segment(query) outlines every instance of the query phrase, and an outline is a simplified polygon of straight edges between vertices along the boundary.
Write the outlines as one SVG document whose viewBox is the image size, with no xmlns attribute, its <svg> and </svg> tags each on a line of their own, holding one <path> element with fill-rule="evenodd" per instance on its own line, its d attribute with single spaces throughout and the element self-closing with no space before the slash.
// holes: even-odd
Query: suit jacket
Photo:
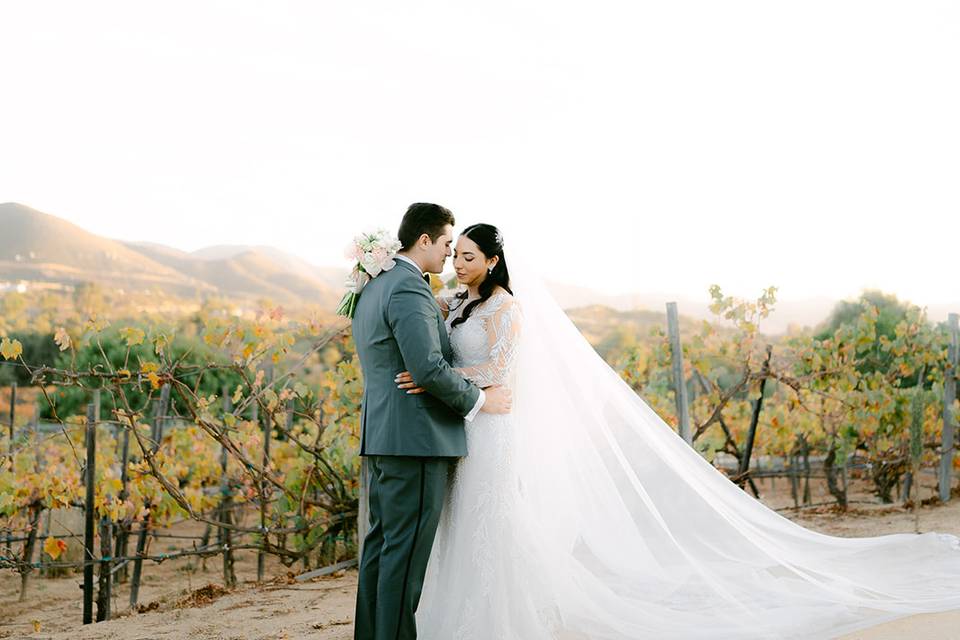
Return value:
<svg viewBox="0 0 960 640">
<path fill-rule="evenodd" d="M 398 259 L 394 267 L 372 279 L 363 289 L 352 320 L 353 335 L 363 374 L 364 386 L 361 414 L 361 455 L 456 457 L 467 455 L 463 420 L 479 399 L 480 389 L 455 372 L 451 365 L 452 353 L 442 315 L 430 288 L 414 265 Z M 411 395 L 397 388 L 394 377 L 403 370 L 411 371 L 414 381 L 427 392 Z"/>
</svg>

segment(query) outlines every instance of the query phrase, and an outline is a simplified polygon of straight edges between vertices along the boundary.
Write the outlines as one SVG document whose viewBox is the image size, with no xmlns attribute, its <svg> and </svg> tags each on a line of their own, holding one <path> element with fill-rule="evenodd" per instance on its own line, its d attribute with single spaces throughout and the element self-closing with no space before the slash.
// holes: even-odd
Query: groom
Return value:
<svg viewBox="0 0 960 640">
<path fill-rule="evenodd" d="M 449 464 L 467 453 L 463 420 L 471 421 L 478 412 L 509 413 L 510 391 L 502 387 L 490 387 L 483 391 L 457 374 L 450 365 L 452 355 L 441 311 L 434 298 L 426 273 L 441 273 L 453 239 L 454 217 L 450 211 L 436 204 L 418 203 L 409 206 L 397 233 L 402 247 L 394 267 L 371 280 L 362 291 L 353 320 L 353 335 L 365 382 L 361 416 L 361 455 L 368 457 L 370 527 L 366 536 L 360 565 L 355 626 L 355 640 L 411 640 L 416 638 L 415 614 L 444 498 Z M 397 389 L 394 377 L 406 369 L 427 393 L 411 395 Z"/>
</svg>

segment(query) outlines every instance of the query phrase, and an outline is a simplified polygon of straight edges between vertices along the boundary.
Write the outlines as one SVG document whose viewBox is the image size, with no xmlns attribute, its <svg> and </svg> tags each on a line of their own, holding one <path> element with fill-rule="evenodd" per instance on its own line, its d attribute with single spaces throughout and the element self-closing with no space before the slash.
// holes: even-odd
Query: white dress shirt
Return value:
<svg viewBox="0 0 960 640">
<path fill-rule="evenodd" d="M 480 411 L 485 401 L 485 392 L 481 389 L 476 403 L 469 413 L 463 418 L 468 422 L 472 421 Z M 395 257 L 396 260 L 401 260 L 409 263 L 415 266 L 422 276 L 424 272 L 420 266 L 413 260 L 406 256 L 397 254 Z"/>
</svg>

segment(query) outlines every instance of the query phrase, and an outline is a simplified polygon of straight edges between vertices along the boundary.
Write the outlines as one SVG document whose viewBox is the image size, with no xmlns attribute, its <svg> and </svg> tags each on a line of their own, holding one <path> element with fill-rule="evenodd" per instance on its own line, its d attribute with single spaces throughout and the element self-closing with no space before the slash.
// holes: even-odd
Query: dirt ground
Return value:
<svg viewBox="0 0 960 640">
<path fill-rule="evenodd" d="M 188 638 L 202 640 L 346 640 L 352 637 L 352 621 L 357 576 L 355 569 L 300 584 L 293 580 L 288 569 L 271 558 L 267 565 L 268 582 L 256 584 L 256 552 L 238 552 L 236 570 L 240 585 L 229 592 L 221 589 L 220 558 L 206 560 L 176 559 L 157 564 L 146 563 L 139 601 L 150 610 L 133 614 L 128 608 L 129 589 L 125 584 L 114 590 L 114 620 L 82 627 L 81 573 L 58 579 L 32 579 L 27 602 L 18 603 L 19 576 L 9 571 L 0 572 L 0 638 L 28 638 L 32 640 L 143 640 Z M 829 534 L 849 537 L 914 531 L 914 514 L 898 505 L 878 505 L 864 489 L 852 494 L 853 503 L 847 513 L 841 514 L 828 505 L 794 511 L 788 508 L 780 512 L 802 525 Z M 844 636 L 845 640 L 932 639 L 960 638 L 960 611 L 904 618 L 867 631 Z M 920 507 L 919 513 L 920 530 L 960 534 L 960 498 L 946 505 Z M 761 483 L 762 499 L 769 507 L 781 509 L 792 504 L 787 482 L 779 478 L 773 488 L 768 480 Z M 156 540 L 151 551 L 174 551 L 179 540 Z M 822 486 L 812 486 L 812 501 L 816 503 L 830 500 Z M 198 533 L 202 526 L 192 523 L 177 525 L 177 533 Z"/>
<path fill-rule="evenodd" d="M 352 622 L 356 572 L 343 572 L 302 583 L 293 580 L 291 570 L 269 556 L 264 574 L 270 578 L 261 585 L 256 582 L 257 560 L 255 551 L 236 551 L 235 570 L 239 585 L 230 591 L 222 589 L 221 558 L 213 557 L 204 560 L 196 558 L 172 559 L 159 564 L 145 563 L 138 601 L 145 613 L 132 613 L 129 608 L 129 584 L 122 584 L 114 588 L 112 601 L 113 621 L 82 626 L 82 573 L 55 579 L 32 578 L 26 603 L 18 603 L 20 577 L 10 571 L 0 572 L 0 638 L 61 639 L 219 639 L 223 640 L 309 638 L 319 640 L 336 640 L 352 637 Z M 152 542 L 151 553 L 171 552 L 185 546 L 182 540 L 157 539 Z M 194 523 L 182 523 L 169 531 L 182 535 L 201 535 L 204 526 Z"/>
</svg>

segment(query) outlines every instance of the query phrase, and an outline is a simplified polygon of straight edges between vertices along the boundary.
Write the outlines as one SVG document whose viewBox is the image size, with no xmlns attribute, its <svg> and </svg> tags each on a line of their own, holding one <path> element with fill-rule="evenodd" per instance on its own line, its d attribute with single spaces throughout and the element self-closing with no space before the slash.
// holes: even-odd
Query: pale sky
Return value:
<svg viewBox="0 0 960 640">
<path fill-rule="evenodd" d="M 854 296 L 864 287 L 878 287 L 924 305 L 960 300 L 960 72 L 960 2 L 757 1 L 423 2 L 35 2 L 0 0 L 0 201 L 19 201 L 112 238 L 158 242 L 189 250 L 213 244 L 271 244 L 319 264 L 347 267 L 341 251 L 355 232 L 382 225 L 395 230 L 406 204 L 423 199 L 453 208 L 460 227 L 483 220 L 503 227 L 509 250 L 537 257 L 551 279 L 617 292 L 669 292 L 702 298 L 714 281 L 733 293 L 756 296 L 765 285 L 778 285 L 781 299 Z"/>
</svg>

